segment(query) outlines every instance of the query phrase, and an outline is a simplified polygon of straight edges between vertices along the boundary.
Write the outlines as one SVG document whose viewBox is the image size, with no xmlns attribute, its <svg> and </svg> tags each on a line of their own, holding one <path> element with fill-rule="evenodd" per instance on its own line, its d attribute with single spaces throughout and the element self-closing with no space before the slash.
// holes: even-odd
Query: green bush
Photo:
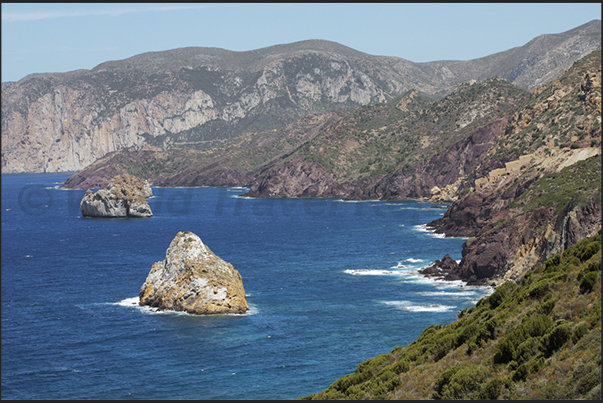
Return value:
<svg viewBox="0 0 603 403">
<path fill-rule="evenodd" d="M 599 242 L 590 242 L 588 245 L 579 252 L 578 257 L 582 262 L 584 262 L 594 255 L 600 250 L 600 246 Z"/>
<path fill-rule="evenodd" d="M 544 263 L 545 267 L 543 273 L 546 273 L 550 271 L 556 271 L 558 268 L 559 264 L 561 260 L 561 256 L 559 254 L 555 254 Z"/>
<path fill-rule="evenodd" d="M 438 361 L 442 358 L 447 355 L 449 351 L 455 348 L 456 344 L 456 338 L 455 334 L 448 334 L 443 337 L 439 339 L 437 343 L 434 347 L 432 351 L 434 355 L 434 361 Z"/>
<path fill-rule="evenodd" d="M 497 328 L 499 324 L 499 320 L 497 317 L 493 317 L 485 322 L 483 326 L 479 330 L 477 333 L 476 341 L 481 341 L 479 340 L 487 341 L 495 338 L 497 334 Z"/>
<path fill-rule="evenodd" d="M 536 373 L 544 366 L 545 362 L 544 356 L 538 359 L 534 359 L 521 365 L 517 368 L 513 374 L 513 381 L 525 381 L 530 374 Z"/>
<path fill-rule="evenodd" d="M 482 400 L 496 400 L 501 393 L 501 389 L 504 383 L 500 378 L 494 378 L 485 384 L 477 396 L 477 399 Z"/>
<path fill-rule="evenodd" d="M 569 324 L 562 324 L 557 326 L 552 329 L 545 335 L 541 338 L 540 343 L 539 349 L 544 353 L 546 357 L 550 357 L 554 352 L 560 348 L 571 338 L 572 334 L 572 326 Z"/>
<path fill-rule="evenodd" d="M 598 273 L 596 272 L 589 272 L 583 277 L 580 283 L 580 290 L 583 294 L 584 293 L 588 291 L 591 291 L 595 283 L 597 282 L 598 278 Z"/>
<path fill-rule="evenodd" d="M 434 392 L 432 396 L 433 399 L 442 399 L 442 394 L 443 388 L 449 383 L 451 378 L 463 367 L 457 365 L 456 367 L 452 367 L 444 371 L 436 381 L 434 385 Z"/>
<path fill-rule="evenodd" d="M 531 337 L 526 340 L 517 346 L 516 350 L 515 350 L 512 358 L 520 364 L 528 361 L 535 356 L 539 352 L 538 348 L 540 339 L 537 337 Z"/>
<path fill-rule="evenodd" d="M 576 396 L 585 395 L 598 385 L 600 385 L 601 381 L 600 367 L 597 367 L 594 362 L 588 362 L 578 366 L 573 373 L 572 382 L 574 386 L 572 392 Z"/>
<path fill-rule="evenodd" d="M 550 314 L 550 313 L 556 304 L 557 300 L 555 299 L 551 299 L 541 304 L 538 308 L 538 312 L 544 314 Z"/>
<path fill-rule="evenodd" d="M 398 374 L 406 372 L 410 369 L 410 366 L 407 360 L 402 360 L 395 363 L 392 368 L 393 371 Z"/>
<path fill-rule="evenodd" d="M 573 334 L 572 335 L 572 341 L 575 345 L 587 332 L 588 334 L 588 326 L 586 323 L 582 323 L 575 329 Z"/>
<path fill-rule="evenodd" d="M 479 391 L 482 384 L 486 377 L 486 369 L 480 366 L 475 367 L 462 367 L 451 376 L 448 382 L 442 385 L 441 390 L 441 399 L 465 399 L 470 395 Z"/>
<path fill-rule="evenodd" d="M 544 296 L 554 285 L 554 281 L 550 281 L 547 277 L 536 282 L 528 291 L 528 295 L 532 298 L 540 298 Z"/>
<path fill-rule="evenodd" d="M 479 328 L 477 324 L 476 323 L 472 323 L 463 327 L 463 328 L 459 333 L 456 338 L 456 345 L 457 347 L 468 341 L 472 337 L 477 333 Z"/>
<path fill-rule="evenodd" d="M 494 356 L 493 358 L 495 363 L 506 363 L 514 359 L 515 351 L 520 344 L 530 337 L 539 337 L 545 334 L 553 325 L 552 321 L 548 315 L 542 314 L 538 314 L 524 321 L 506 336 L 500 340 L 496 347 Z"/>
<path fill-rule="evenodd" d="M 507 281 L 507 282 L 496 288 L 496 290 L 493 294 L 488 297 L 488 302 L 491 309 L 494 309 L 500 305 L 500 304 L 511 296 L 517 287 L 515 283 L 511 281 Z"/>
</svg>

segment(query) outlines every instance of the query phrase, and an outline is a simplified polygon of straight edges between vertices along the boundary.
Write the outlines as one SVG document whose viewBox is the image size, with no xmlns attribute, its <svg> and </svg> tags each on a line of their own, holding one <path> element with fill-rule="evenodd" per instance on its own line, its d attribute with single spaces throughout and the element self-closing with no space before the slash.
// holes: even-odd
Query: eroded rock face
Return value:
<svg viewBox="0 0 603 403">
<path fill-rule="evenodd" d="M 152 196 L 152 191 L 148 182 L 143 183 L 140 179 L 131 175 L 124 174 L 114 178 L 109 186 L 96 192 L 88 189 L 81 201 L 80 206 L 82 215 L 86 217 L 152 217 L 153 214 L 146 198 Z"/>
<path fill-rule="evenodd" d="M 201 240 L 198 236 L 191 232 L 178 232 L 167 250 L 165 260 L 154 264 L 139 292 L 140 306 L 150 306 L 165 310 L 184 311 L 190 314 L 204 315 L 237 313 L 242 314 L 249 310 L 241 277 L 239 273 L 233 266 L 214 254 Z"/>
</svg>

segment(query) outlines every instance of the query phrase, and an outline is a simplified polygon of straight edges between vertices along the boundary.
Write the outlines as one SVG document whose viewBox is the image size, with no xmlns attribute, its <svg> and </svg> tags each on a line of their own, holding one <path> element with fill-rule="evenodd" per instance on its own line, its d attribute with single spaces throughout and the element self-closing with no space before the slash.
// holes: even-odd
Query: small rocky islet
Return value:
<svg viewBox="0 0 603 403">
<path fill-rule="evenodd" d="M 139 178 L 128 174 L 122 174 L 113 178 L 108 186 L 95 192 L 89 189 L 86 192 L 80 203 L 81 212 L 84 217 L 137 217 L 144 218 L 154 216 L 146 199 L 153 196 L 152 190 L 148 181 L 143 181 Z"/>
<path fill-rule="evenodd" d="M 230 263 L 226 262 L 212 252 L 196 234 L 187 231 L 178 233 L 167 248 L 165 260 L 154 263 L 139 293 L 139 306 L 148 306 L 162 310 L 182 311 L 197 315 L 230 314 L 244 314 L 249 310 L 241 276 L 237 270 Z"/>
</svg>

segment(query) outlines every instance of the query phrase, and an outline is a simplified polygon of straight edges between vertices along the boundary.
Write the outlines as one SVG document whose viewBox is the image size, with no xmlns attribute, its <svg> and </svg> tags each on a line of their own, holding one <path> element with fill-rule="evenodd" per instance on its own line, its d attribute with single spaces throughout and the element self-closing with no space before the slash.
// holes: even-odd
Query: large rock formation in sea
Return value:
<svg viewBox="0 0 603 403">
<path fill-rule="evenodd" d="M 190 314 L 205 315 L 214 314 L 245 313 L 249 308 L 247 303 L 241 275 L 233 266 L 214 254 L 195 233 L 188 232 L 178 232 L 167 250 L 165 260 L 154 263 L 139 293 L 141 306 L 149 306 L 165 310 L 184 311 Z"/>
<path fill-rule="evenodd" d="M 64 73 L 32 74 L 17 82 L 2 83 L 2 173 L 78 171 L 108 153 L 128 148 L 165 150 L 186 148 L 209 149 L 243 133 L 278 129 L 302 117 L 312 114 L 385 102 L 413 89 L 438 99 L 450 93 L 460 84 L 475 80 L 479 82 L 498 76 L 523 89 L 531 89 L 549 82 L 558 76 L 576 60 L 600 47 L 600 20 L 595 20 L 564 33 L 538 36 L 525 45 L 474 60 L 416 63 L 396 57 L 372 56 L 330 41 L 304 41 L 243 52 L 234 52 L 222 49 L 193 47 L 141 54 L 127 59 L 103 63 L 90 70 L 80 70 Z"/>
<path fill-rule="evenodd" d="M 125 174 L 115 177 L 107 188 L 100 189 L 96 192 L 88 189 L 80 203 L 80 208 L 83 216 L 90 217 L 140 217 L 144 218 L 153 216 L 151 209 L 145 198 L 152 197 L 152 190 L 148 182 L 131 175 Z"/>
</svg>

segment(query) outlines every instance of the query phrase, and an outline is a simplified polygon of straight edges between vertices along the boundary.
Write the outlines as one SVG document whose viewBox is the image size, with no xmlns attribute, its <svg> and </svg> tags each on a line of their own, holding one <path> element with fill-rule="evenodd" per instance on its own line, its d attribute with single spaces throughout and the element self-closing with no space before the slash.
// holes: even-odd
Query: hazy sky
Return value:
<svg viewBox="0 0 603 403">
<path fill-rule="evenodd" d="M 564 32 L 595 19 L 601 19 L 601 3 L 468 4 L 356 3 L 349 4 L 299 3 L 266 4 L 260 3 L 182 3 L 2 3 L 1 81 L 17 81 L 31 73 L 60 72 L 92 68 L 105 61 L 124 59 L 144 52 L 166 50 L 190 46 L 217 47 L 235 51 L 244 51 L 310 39 L 330 40 L 372 55 L 396 56 L 415 62 L 443 60 L 467 60 L 485 56 L 525 44 L 538 35 Z"/>
</svg>

